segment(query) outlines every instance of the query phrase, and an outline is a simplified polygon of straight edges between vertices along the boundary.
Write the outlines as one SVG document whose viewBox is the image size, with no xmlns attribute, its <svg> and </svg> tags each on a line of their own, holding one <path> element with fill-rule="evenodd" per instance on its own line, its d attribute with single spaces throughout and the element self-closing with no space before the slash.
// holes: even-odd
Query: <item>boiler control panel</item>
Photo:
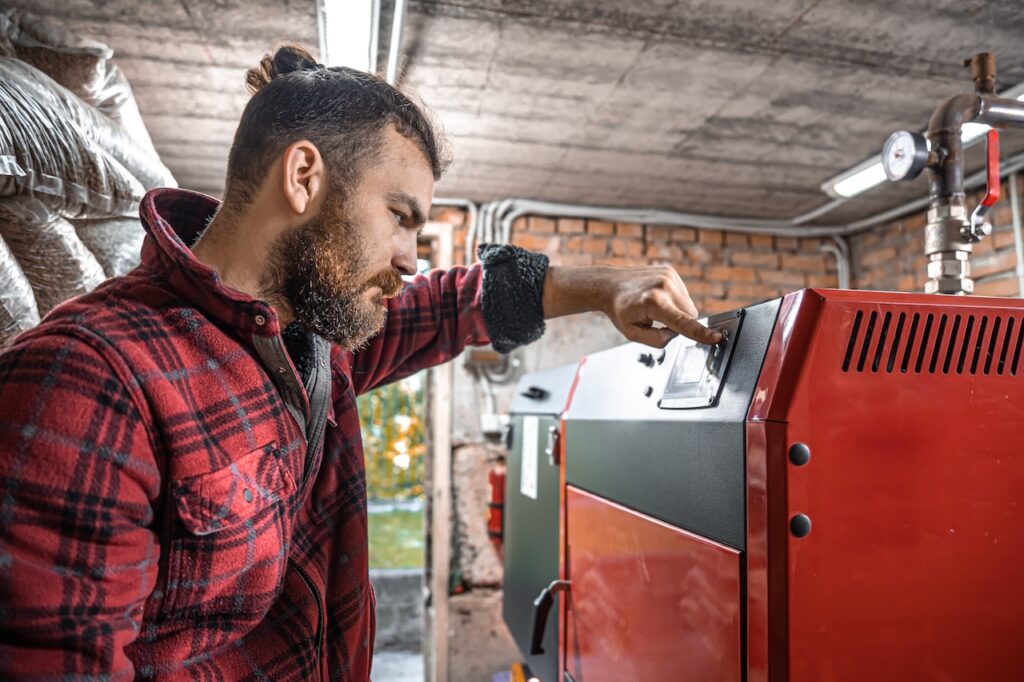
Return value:
<svg viewBox="0 0 1024 682">
<path fill-rule="evenodd" d="M 663 409 L 691 409 L 712 407 L 717 403 L 729 368 L 730 362 L 742 324 L 744 309 L 709 317 L 706 325 L 711 329 L 723 332 L 725 339 L 716 345 L 703 344 L 689 339 L 681 339 L 682 343 L 677 344 L 677 350 L 669 377 L 658 406 Z"/>
</svg>

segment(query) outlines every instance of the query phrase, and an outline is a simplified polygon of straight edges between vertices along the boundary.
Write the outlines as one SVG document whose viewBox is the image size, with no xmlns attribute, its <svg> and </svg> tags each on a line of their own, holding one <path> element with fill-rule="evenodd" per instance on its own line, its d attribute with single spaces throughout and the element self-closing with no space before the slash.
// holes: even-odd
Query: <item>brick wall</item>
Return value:
<svg viewBox="0 0 1024 682">
<path fill-rule="evenodd" d="M 774 297 L 805 287 L 837 287 L 836 259 L 818 250 L 827 239 L 752 235 L 669 226 L 614 223 L 592 220 L 531 217 L 517 219 L 513 231 L 513 242 L 528 249 L 545 252 L 555 264 L 631 266 L 663 263 L 672 265 L 682 276 L 701 313 L 712 314 Z M 925 278 L 924 234 L 925 214 L 924 210 L 850 237 L 852 288 L 911 292 L 923 290 Z M 993 212 L 994 234 L 977 245 L 970 260 L 978 296 L 1019 296 L 1008 184 L 1002 184 L 1002 197 Z M 446 209 L 437 213 L 434 218 L 455 224 L 456 263 L 462 263 L 466 235 L 465 216 L 462 211 Z M 971 208 L 981 195 L 977 192 L 968 198 Z M 1018 178 L 1018 188 L 1024 193 L 1024 179 Z"/>
<path fill-rule="evenodd" d="M 778 296 L 803 287 L 834 287 L 838 284 L 835 257 L 820 251 L 820 246 L 828 240 L 816 238 L 793 238 L 743 234 L 681 227 L 533 216 L 518 219 L 513 227 L 513 243 L 548 255 L 554 264 L 632 266 L 669 263 L 680 273 L 701 313 L 713 314 Z M 446 209 L 435 214 L 435 219 L 455 224 L 456 263 L 462 263 L 466 234 L 464 214 L 457 210 Z"/>
<path fill-rule="evenodd" d="M 926 276 L 926 259 L 924 255 L 924 238 L 925 212 L 920 212 L 850 238 L 853 288 L 912 292 L 923 291 Z M 1015 274 L 1016 260 L 1008 185 L 1004 182 L 1000 201 L 993 211 L 994 234 L 975 246 L 970 262 L 977 295 L 994 296 L 1019 296 L 1017 279 Z M 980 194 L 970 196 L 970 206 L 979 200 Z M 1022 184 L 1018 178 L 1018 190 Z"/>
</svg>

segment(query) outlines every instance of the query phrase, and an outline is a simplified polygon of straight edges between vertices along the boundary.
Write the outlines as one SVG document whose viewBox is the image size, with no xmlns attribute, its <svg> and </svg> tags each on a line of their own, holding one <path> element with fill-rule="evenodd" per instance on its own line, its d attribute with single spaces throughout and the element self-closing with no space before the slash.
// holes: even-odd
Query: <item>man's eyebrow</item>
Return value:
<svg viewBox="0 0 1024 682">
<path fill-rule="evenodd" d="M 425 212 L 416 198 L 404 192 L 393 192 L 388 194 L 388 199 L 393 202 L 402 204 L 410 214 L 410 219 L 414 226 L 420 226 L 425 224 L 426 220 Z"/>
</svg>

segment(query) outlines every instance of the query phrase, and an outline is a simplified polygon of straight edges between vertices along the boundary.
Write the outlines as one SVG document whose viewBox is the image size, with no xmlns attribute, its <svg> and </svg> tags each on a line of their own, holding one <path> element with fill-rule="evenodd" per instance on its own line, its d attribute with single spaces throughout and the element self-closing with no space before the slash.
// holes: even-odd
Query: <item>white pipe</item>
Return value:
<svg viewBox="0 0 1024 682">
<path fill-rule="evenodd" d="M 831 238 L 834 242 L 821 245 L 820 250 L 833 255 L 836 258 L 837 264 L 838 288 L 842 289 L 850 289 L 850 272 L 851 268 L 848 247 L 844 238 L 839 236 L 834 236 Z"/>
<path fill-rule="evenodd" d="M 511 235 L 512 224 L 517 218 L 528 214 L 564 217 L 577 217 L 613 221 L 682 226 L 752 234 L 766 234 L 801 237 L 819 237 L 846 236 L 863 231 L 877 224 L 911 211 L 926 207 L 930 200 L 926 197 L 845 225 L 802 225 L 801 223 L 835 208 L 843 202 L 835 200 L 819 208 L 789 220 L 768 220 L 646 209 L 593 206 L 515 199 L 507 199 L 501 203 L 504 214 L 486 218 L 490 224 L 500 219 L 502 233 Z M 1004 162 L 1002 169 L 1007 174 L 1024 168 L 1024 154 L 1018 154 Z M 965 189 L 972 189 L 986 183 L 986 171 L 979 171 L 964 180 Z"/>
<path fill-rule="evenodd" d="M 476 203 L 467 199 L 455 198 L 435 198 L 432 205 L 437 206 L 452 206 L 461 207 L 466 210 L 466 222 L 468 226 L 465 248 L 465 263 L 467 266 L 471 264 L 473 259 L 472 243 L 475 237 L 479 213 L 479 209 Z"/>
<path fill-rule="evenodd" d="M 1021 213 L 1020 206 L 1019 193 L 1017 185 L 1018 179 L 1015 172 L 1009 176 L 1008 181 L 1010 194 L 1013 230 L 1016 259 L 1016 273 L 1019 284 L 1019 297 L 1024 297 L 1024 236 L 1022 236 Z"/>
<path fill-rule="evenodd" d="M 496 200 L 485 203 L 482 209 L 476 234 L 476 243 L 489 243 L 488 232 L 489 228 L 490 218 L 494 211 L 497 205 Z"/>
<path fill-rule="evenodd" d="M 406 4 L 406 0 L 396 0 L 394 10 L 391 39 L 389 45 L 389 54 L 386 77 L 387 82 L 394 86 L 397 82 L 398 65 L 404 21 L 404 17 Z"/>
<path fill-rule="evenodd" d="M 506 244 L 510 243 L 511 237 L 511 223 L 505 223 L 503 222 L 501 226 L 500 239 L 500 244 Z M 495 216 L 495 220 L 506 212 L 514 201 L 511 199 L 505 199 L 499 206 Z M 497 233 L 495 233 L 495 237 L 497 237 Z"/>
<path fill-rule="evenodd" d="M 813 210 L 797 216 L 790 221 L 794 225 L 800 225 L 811 221 L 833 210 L 846 203 L 847 198 L 836 198 L 820 207 Z"/>
</svg>

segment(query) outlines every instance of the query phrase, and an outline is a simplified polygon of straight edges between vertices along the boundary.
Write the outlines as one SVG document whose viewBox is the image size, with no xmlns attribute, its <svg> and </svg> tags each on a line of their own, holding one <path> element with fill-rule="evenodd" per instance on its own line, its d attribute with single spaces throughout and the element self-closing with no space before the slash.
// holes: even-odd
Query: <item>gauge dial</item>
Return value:
<svg viewBox="0 0 1024 682">
<path fill-rule="evenodd" d="M 894 133 L 887 139 L 882 152 L 882 163 L 887 178 L 891 181 L 911 180 L 917 177 L 927 164 L 928 154 L 928 148 L 927 141 L 923 135 L 907 131 L 899 131 Z"/>
</svg>

